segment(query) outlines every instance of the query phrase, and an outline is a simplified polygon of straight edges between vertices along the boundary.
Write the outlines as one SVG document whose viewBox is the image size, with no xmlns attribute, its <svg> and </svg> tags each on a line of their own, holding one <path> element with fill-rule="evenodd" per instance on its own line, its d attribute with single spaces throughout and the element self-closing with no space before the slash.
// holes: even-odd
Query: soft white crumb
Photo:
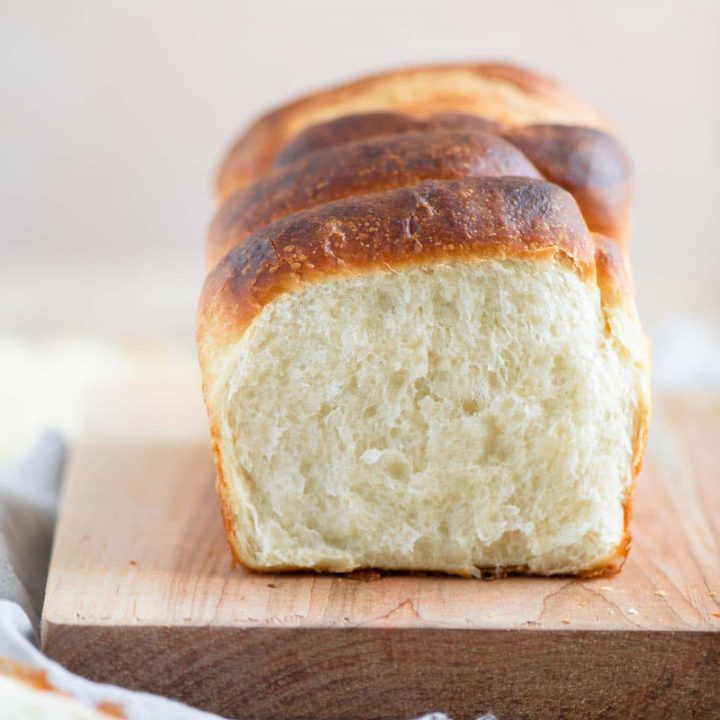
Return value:
<svg viewBox="0 0 720 720">
<path fill-rule="evenodd" d="M 306 283 L 268 303 L 240 339 L 218 326 L 205 338 L 207 397 L 220 439 L 226 498 L 235 517 L 236 543 L 251 555 L 243 559 L 263 568 L 287 565 L 345 572 L 360 567 L 449 571 L 472 575 L 474 567 L 522 567 L 539 574 L 565 573 L 592 566 L 615 553 L 625 531 L 623 510 L 616 499 L 626 494 L 633 451 L 631 433 L 644 375 L 634 321 L 621 307 L 605 307 L 596 287 L 563 263 L 517 260 L 441 263 L 409 269 L 399 274 L 369 272 L 331 281 Z"/>
</svg>

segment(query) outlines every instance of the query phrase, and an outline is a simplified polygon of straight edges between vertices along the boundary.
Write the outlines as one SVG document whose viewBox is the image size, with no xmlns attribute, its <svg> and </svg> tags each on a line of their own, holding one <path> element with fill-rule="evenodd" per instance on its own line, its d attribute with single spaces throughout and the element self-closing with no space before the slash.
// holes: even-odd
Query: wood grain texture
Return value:
<svg viewBox="0 0 720 720">
<path fill-rule="evenodd" d="M 461 720 L 492 710 L 501 718 L 589 718 L 720 717 L 720 460 L 716 442 L 720 434 L 720 401 L 675 396 L 657 401 L 649 454 L 636 494 L 633 547 L 624 570 L 616 577 L 585 580 L 512 577 L 488 582 L 435 576 L 360 574 L 348 577 L 323 575 L 256 575 L 231 567 L 219 516 L 210 457 L 205 442 L 113 442 L 80 447 L 73 454 L 50 572 L 43 624 L 44 650 L 69 668 L 91 678 L 165 694 L 229 716 L 248 718 L 401 718 L 440 709 Z"/>
</svg>

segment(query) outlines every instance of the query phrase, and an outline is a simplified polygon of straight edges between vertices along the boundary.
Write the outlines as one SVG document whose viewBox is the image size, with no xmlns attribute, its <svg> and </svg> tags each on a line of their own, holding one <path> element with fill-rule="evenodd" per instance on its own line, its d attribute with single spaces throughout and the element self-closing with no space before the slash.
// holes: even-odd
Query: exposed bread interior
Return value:
<svg viewBox="0 0 720 720">
<path fill-rule="evenodd" d="M 236 559 L 259 570 L 303 568 L 338 571 L 367 567 L 477 574 L 484 570 L 590 574 L 619 568 L 628 550 L 631 493 L 643 453 L 649 408 L 647 343 L 638 323 L 623 255 L 613 240 L 592 234 L 572 196 L 554 184 L 529 177 L 483 177 L 458 180 L 432 180 L 410 187 L 355 196 L 291 214 L 242 240 L 215 268 L 206 280 L 199 316 L 198 339 L 226 528 Z"/>
</svg>

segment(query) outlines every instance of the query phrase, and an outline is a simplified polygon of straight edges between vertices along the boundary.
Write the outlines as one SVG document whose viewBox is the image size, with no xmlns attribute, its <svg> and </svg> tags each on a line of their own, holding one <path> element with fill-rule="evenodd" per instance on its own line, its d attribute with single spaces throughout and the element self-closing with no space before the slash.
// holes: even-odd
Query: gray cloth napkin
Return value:
<svg viewBox="0 0 720 720">
<path fill-rule="evenodd" d="M 39 652 L 39 628 L 65 453 L 64 443 L 58 434 L 49 432 L 43 436 L 29 456 L 15 467 L 0 473 L 0 657 L 8 658 L 46 671 L 50 682 L 84 704 L 94 707 L 103 702 L 118 703 L 129 720 L 219 720 L 219 716 L 199 711 L 162 697 L 129 691 L 116 686 L 96 684 L 69 672 Z M 444 714 L 434 713 L 419 720 L 448 720 Z M 477 720 L 494 720 L 492 715 L 484 715 Z"/>
</svg>

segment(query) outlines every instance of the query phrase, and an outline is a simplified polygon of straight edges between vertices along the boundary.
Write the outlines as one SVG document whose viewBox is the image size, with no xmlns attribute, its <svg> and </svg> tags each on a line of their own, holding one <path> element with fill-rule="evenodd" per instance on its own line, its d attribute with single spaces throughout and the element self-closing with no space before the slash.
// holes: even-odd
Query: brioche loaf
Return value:
<svg viewBox="0 0 720 720">
<path fill-rule="evenodd" d="M 649 415 L 648 347 L 637 318 L 626 262 L 629 168 L 625 153 L 604 120 L 553 82 L 518 68 L 494 64 L 397 70 L 309 96 L 261 118 L 231 149 L 218 176 L 219 207 L 208 234 L 206 278 L 198 315 L 198 345 L 226 532 L 235 559 L 256 570 L 310 569 L 343 572 L 365 567 L 478 575 L 484 571 L 591 574 L 619 569 L 628 551 L 631 496 L 642 459 Z"/>
</svg>

